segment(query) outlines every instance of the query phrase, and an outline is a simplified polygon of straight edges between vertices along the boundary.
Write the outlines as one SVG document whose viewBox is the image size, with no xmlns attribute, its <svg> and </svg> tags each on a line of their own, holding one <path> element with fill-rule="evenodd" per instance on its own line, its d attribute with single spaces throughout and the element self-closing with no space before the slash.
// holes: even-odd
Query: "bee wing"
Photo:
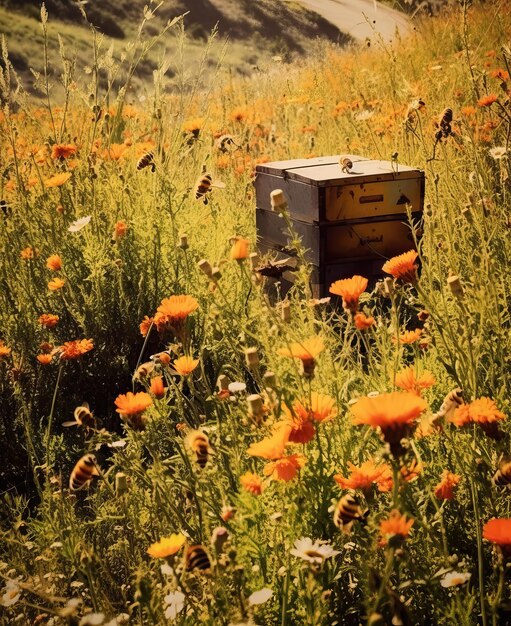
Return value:
<svg viewBox="0 0 511 626">
<path fill-rule="evenodd" d="M 88 410 L 90 410 L 90 407 L 88 403 L 83 401 L 81 406 Z"/>
<path fill-rule="evenodd" d="M 67 421 L 62 423 L 62 426 L 67 427 L 75 426 L 79 425 L 79 421 L 78 423 L 75 419 L 74 421 Z"/>
<path fill-rule="evenodd" d="M 225 183 L 221 182 L 223 181 L 216 180 L 211 182 L 211 186 L 213 187 L 222 189 L 226 187 Z"/>
</svg>

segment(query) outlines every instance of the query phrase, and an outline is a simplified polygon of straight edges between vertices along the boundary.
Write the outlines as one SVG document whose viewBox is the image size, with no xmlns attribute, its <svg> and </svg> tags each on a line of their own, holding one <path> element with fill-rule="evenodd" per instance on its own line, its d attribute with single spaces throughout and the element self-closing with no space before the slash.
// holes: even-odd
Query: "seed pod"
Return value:
<svg viewBox="0 0 511 626">
<path fill-rule="evenodd" d="M 270 193 L 270 198 L 272 210 L 279 212 L 287 210 L 288 205 L 283 192 L 281 189 L 276 189 Z"/>
<path fill-rule="evenodd" d="M 247 401 L 249 409 L 249 413 L 250 417 L 255 418 L 260 418 L 263 414 L 264 410 L 263 406 L 263 402 L 261 396 L 257 394 L 253 394 L 247 397 Z"/>
<path fill-rule="evenodd" d="M 251 370 L 256 370 L 260 363 L 260 361 L 257 347 L 252 347 L 245 350 L 245 360 L 247 367 Z"/>
<path fill-rule="evenodd" d="M 198 266 L 201 271 L 208 277 L 211 278 L 212 276 L 212 268 L 210 264 L 206 259 L 203 259 L 198 262 Z"/>
<path fill-rule="evenodd" d="M 447 282 L 448 286 L 450 287 L 451 291 L 458 299 L 462 299 L 464 295 L 464 291 L 462 285 L 458 276 L 453 275 L 448 277 Z"/>
<path fill-rule="evenodd" d="M 179 247 L 184 250 L 188 249 L 189 247 L 187 234 L 182 233 L 181 235 L 180 233 L 180 238 Z"/>
</svg>

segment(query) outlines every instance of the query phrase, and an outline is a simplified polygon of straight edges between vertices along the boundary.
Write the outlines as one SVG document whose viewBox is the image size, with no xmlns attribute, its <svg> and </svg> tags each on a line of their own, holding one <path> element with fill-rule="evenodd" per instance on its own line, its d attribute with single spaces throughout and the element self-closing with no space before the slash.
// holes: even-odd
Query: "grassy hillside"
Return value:
<svg viewBox="0 0 511 626">
<path fill-rule="evenodd" d="M 318 40 L 346 44 L 348 38 L 319 16 L 290 2 L 221 0 L 165 0 L 145 26 L 143 36 L 148 38 L 156 34 L 169 19 L 181 14 L 188 13 L 184 21 L 187 34 L 186 63 L 190 68 L 199 61 L 202 53 L 202 46 L 213 28 L 218 24 L 218 40 L 230 40 L 229 53 L 223 64 L 235 72 L 252 73 L 255 67 L 268 64 L 276 54 L 287 61 L 313 50 Z M 14 66 L 21 74 L 27 87 L 34 83 L 29 68 L 41 72 L 43 59 L 39 53 L 42 37 L 40 22 L 40 2 L 36 0 L 0 0 L 0 32 L 8 35 L 10 53 Z M 79 68 L 88 65 L 87 53 L 90 45 L 90 34 L 82 14 L 74 2 L 67 0 L 50 0 L 44 4 L 49 12 L 50 66 L 57 72 L 57 33 L 61 35 L 71 57 L 75 56 Z M 127 41 L 135 36 L 143 15 L 146 0 L 120 0 L 116 2 L 89 2 L 83 5 L 89 21 L 113 43 L 116 57 L 120 55 Z M 152 82 L 152 72 L 165 53 L 171 58 L 179 47 L 174 35 L 163 39 L 151 52 L 138 72 L 135 84 L 142 85 Z M 211 65 L 221 56 L 222 44 L 212 49 Z M 154 8 L 160 3 L 149 3 Z"/>
<path fill-rule="evenodd" d="M 122 84 L 104 87 L 123 61 L 107 49 L 88 53 L 89 72 L 76 74 L 65 58 L 66 98 L 54 104 L 50 93 L 37 101 L 18 91 L 5 66 L 0 77 L 0 434 L 0 623 L 54 626 L 340 626 L 428 625 L 493 626 L 510 623 L 511 484 L 511 213 L 510 0 L 459 7 L 437 19 L 422 22 L 409 38 L 386 45 L 347 51 L 325 45 L 311 58 L 248 78 L 213 73 L 208 63 L 175 73 L 175 91 L 166 93 L 158 77 L 134 105 Z M 331 248 L 339 258 L 331 276 L 330 299 L 316 299 L 307 252 L 290 219 L 295 197 L 280 199 L 272 216 L 294 261 L 294 286 L 283 296 L 272 255 L 257 253 L 256 202 L 254 183 L 255 166 L 268 161 L 351 154 L 384 160 L 389 178 L 405 164 L 425 170 L 425 206 L 402 204 L 393 180 L 378 183 L 370 202 L 388 202 L 388 186 L 401 209 L 403 255 L 391 258 L 377 247 L 381 238 L 363 235 L 357 223 L 329 225 L 329 232 L 344 232 L 381 271 L 375 285 L 361 266 L 343 277 L 344 243 Z M 352 170 L 332 163 L 334 178 L 356 175 Z M 352 193 L 325 193 L 331 202 L 358 197 Z"/>
</svg>

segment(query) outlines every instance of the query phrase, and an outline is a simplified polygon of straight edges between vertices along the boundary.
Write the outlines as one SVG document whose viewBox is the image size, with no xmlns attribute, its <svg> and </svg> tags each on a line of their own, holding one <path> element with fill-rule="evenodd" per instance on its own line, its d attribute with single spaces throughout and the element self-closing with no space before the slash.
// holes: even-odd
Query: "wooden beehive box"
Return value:
<svg viewBox="0 0 511 626">
<path fill-rule="evenodd" d="M 256 167 L 256 218 L 259 246 L 262 252 L 272 251 L 289 256 L 289 233 L 285 222 L 277 212 L 273 211 L 270 202 L 270 193 L 276 189 L 282 189 L 287 199 L 294 231 L 301 237 L 303 246 L 307 249 L 306 259 L 313 265 L 312 288 L 314 297 L 326 297 L 331 282 L 359 273 L 373 280 L 381 276 L 381 268 L 387 259 L 414 247 L 407 215 L 407 205 L 411 207 L 413 220 L 418 220 L 422 215 L 424 196 L 424 171 L 388 161 L 373 160 L 353 155 L 347 155 L 353 165 L 349 171 L 343 171 L 340 164 L 340 156 L 336 156 L 265 163 Z"/>
</svg>

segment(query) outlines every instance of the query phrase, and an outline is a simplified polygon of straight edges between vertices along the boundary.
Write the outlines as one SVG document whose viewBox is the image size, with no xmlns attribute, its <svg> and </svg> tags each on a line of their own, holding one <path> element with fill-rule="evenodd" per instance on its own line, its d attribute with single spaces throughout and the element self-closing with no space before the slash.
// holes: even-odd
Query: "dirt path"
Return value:
<svg viewBox="0 0 511 626">
<path fill-rule="evenodd" d="M 301 4 L 319 14 L 336 26 L 343 32 L 348 34 L 358 41 L 364 41 L 368 38 L 374 39 L 375 33 L 381 35 L 386 42 L 394 38 L 397 27 L 400 34 L 405 35 L 411 28 L 408 18 L 402 13 L 373 0 L 298 0 Z"/>
</svg>

